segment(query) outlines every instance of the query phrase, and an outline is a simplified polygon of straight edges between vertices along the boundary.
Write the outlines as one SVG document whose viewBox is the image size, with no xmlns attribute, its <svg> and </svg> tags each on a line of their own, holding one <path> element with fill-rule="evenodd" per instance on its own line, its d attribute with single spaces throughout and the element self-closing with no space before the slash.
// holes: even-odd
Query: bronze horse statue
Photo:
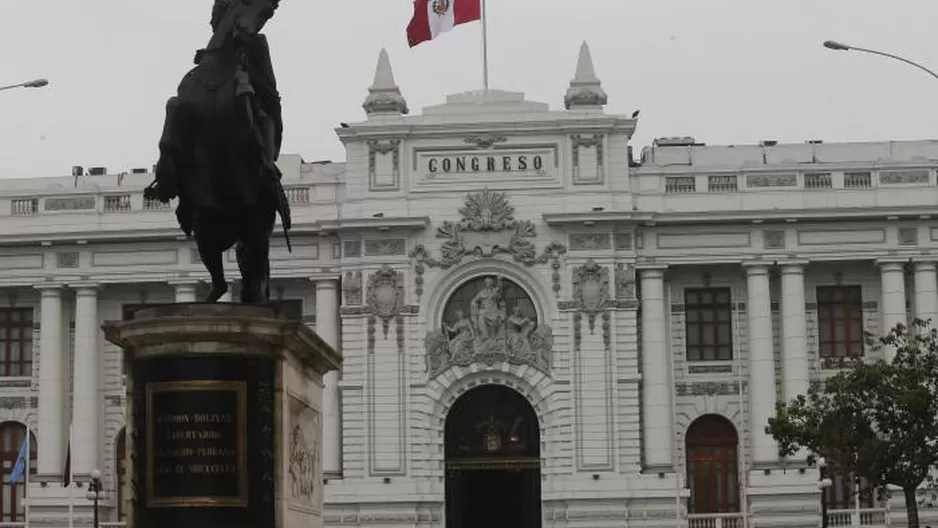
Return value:
<svg viewBox="0 0 938 528">
<path fill-rule="evenodd" d="M 196 67 L 187 73 L 178 86 L 177 95 L 168 101 L 163 132 L 159 143 L 160 157 L 155 170 L 155 181 L 145 190 L 145 196 L 166 203 L 175 197 L 179 198 L 176 214 L 180 226 L 187 236 L 194 236 L 202 262 L 211 276 L 211 290 L 204 300 L 214 303 L 229 290 L 222 263 L 225 252 L 234 246 L 242 278 L 241 301 L 245 303 L 265 303 L 269 301 L 269 260 L 270 238 L 279 212 L 286 236 L 290 226 L 290 208 L 280 182 L 281 174 L 275 163 L 279 155 L 283 130 L 280 101 L 266 37 L 259 32 L 277 9 L 280 0 L 215 0 L 211 23 L 214 34 L 208 46 L 196 54 Z"/>
</svg>

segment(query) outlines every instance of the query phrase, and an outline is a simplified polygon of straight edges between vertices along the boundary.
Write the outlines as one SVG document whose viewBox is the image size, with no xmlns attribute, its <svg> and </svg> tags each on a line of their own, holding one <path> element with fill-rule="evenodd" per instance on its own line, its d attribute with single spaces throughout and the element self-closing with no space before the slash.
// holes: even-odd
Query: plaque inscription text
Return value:
<svg viewBox="0 0 938 528">
<path fill-rule="evenodd" d="M 246 447 L 246 383 L 239 381 L 197 380 L 177 382 L 156 382 L 147 384 L 147 441 L 146 458 L 149 480 L 147 501 L 149 507 L 246 507 L 248 494 Z"/>
</svg>

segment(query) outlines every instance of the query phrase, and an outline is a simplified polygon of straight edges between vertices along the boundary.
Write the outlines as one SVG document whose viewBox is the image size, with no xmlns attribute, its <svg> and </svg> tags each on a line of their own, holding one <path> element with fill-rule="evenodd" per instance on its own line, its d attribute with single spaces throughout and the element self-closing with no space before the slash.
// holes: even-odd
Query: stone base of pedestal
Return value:
<svg viewBox="0 0 938 528">
<path fill-rule="evenodd" d="M 171 526 L 175 528 L 282 528 L 322 526 L 321 423 L 322 374 L 340 366 L 340 356 L 304 324 L 280 318 L 271 308 L 232 304 L 179 304 L 140 310 L 133 320 L 105 326 L 106 338 L 124 349 L 128 391 L 128 489 L 122 496 L 128 497 L 129 527 L 144 528 Z"/>
</svg>

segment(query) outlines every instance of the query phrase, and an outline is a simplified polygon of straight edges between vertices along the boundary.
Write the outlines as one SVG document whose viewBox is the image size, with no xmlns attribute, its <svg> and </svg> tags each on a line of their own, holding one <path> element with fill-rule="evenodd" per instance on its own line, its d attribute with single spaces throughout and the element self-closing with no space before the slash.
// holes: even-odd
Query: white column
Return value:
<svg viewBox="0 0 938 528">
<path fill-rule="evenodd" d="M 323 409 L 323 476 L 327 478 L 341 476 L 342 472 L 341 416 L 340 411 L 338 386 L 339 380 L 339 371 L 332 371 L 324 375 L 323 382 L 324 386 L 322 403 Z M 316 285 L 316 332 L 326 343 L 339 350 L 340 346 L 339 289 L 337 280 L 317 280 Z"/>
<path fill-rule="evenodd" d="M 175 290 L 175 303 L 192 303 L 197 302 L 197 285 L 193 282 L 171 282 Z"/>
<path fill-rule="evenodd" d="M 782 293 L 781 304 L 782 326 L 783 392 L 785 401 L 789 401 L 801 394 L 806 394 L 809 387 L 809 368 L 807 354 L 804 271 L 804 264 L 790 264 L 783 264 L 781 269 L 782 279 Z"/>
<path fill-rule="evenodd" d="M 62 324 L 63 320 L 62 303 L 63 289 L 61 285 L 45 285 L 35 287 L 41 294 L 40 309 L 39 359 L 38 432 L 37 436 L 38 462 L 38 475 L 43 477 L 56 476 L 60 478 L 63 473 L 66 450 L 65 440 L 66 420 L 64 403 L 67 399 L 66 388 L 68 384 L 66 362 L 63 346 Z"/>
<path fill-rule="evenodd" d="M 929 329 L 938 328 L 938 278 L 936 278 L 936 263 L 923 261 L 914 263 L 915 311 L 915 317 L 929 322 Z"/>
<path fill-rule="evenodd" d="M 671 384 L 671 368 L 669 339 L 670 333 L 667 328 L 667 303 L 665 298 L 664 277 L 664 269 L 646 269 L 641 271 L 641 302 L 642 350 L 641 354 L 642 384 L 643 436 L 642 443 L 644 468 L 671 468 L 673 464 L 672 455 L 673 429 L 673 410 L 671 406 L 672 389 Z"/>
<path fill-rule="evenodd" d="M 905 278 L 904 262 L 880 262 L 881 276 L 882 302 L 880 307 L 882 327 L 879 333 L 884 336 L 900 323 L 907 324 L 906 311 Z M 887 346 L 884 350 L 885 360 L 890 361 L 895 355 L 895 349 Z"/>
<path fill-rule="evenodd" d="M 752 265 L 746 267 L 747 277 L 747 306 L 749 341 L 749 372 L 750 432 L 754 464 L 777 462 L 778 452 L 775 440 L 764 432 L 770 418 L 774 415 L 776 400 L 776 376 L 774 359 L 769 278 L 769 270 L 767 265 Z"/>
<path fill-rule="evenodd" d="M 73 399 L 73 422 L 72 471 L 76 477 L 89 475 L 92 470 L 101 469 L 98 454 L 101 446 L 99 432 L 101 425 L 98 393 L 99 385 L 99 325 L 97 309 L 97 285 L 83 285 L 76 288 L 75 342 L 73 374 L 74 378 Z"/>
</svg>

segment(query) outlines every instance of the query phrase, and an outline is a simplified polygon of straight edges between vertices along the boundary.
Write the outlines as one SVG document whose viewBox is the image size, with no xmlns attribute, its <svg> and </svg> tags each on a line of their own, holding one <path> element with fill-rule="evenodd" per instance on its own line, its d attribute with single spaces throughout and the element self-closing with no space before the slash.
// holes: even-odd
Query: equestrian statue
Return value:
<svg viewBox="0 0 938 528">
<path fill-rule="evenodd" d="M 223 263 L 224 253 L 234 246 L 242 280 L 240 302 L 258 304 L 269 303 L 270 266 L 269 261 L 270 239 L 279 213 L 289 249 L 290 207 L 280 180 L 282 175 L 276 164 L 280 152 L 283 128 L 280 101 L 266 37 L 259 33 L 278 8 L 279 0 L 215 0 L 211 21 L 213 35 L 207 47 L 196 52 L 194 68 L 185 75 L 178 87 L 177 95 L 168 100 L 164 127 L 159 143 L 160 156 L 155 171 L 155 181 L 145 190 L 145 197 L 167 203 L 178 196 L 176 215 L 180 226 L 187 236 L 194 236 L 200 257 L 211 278 L 211 290 L 203 301 L 216 303 L 228 290 Z"/>
</svg>

